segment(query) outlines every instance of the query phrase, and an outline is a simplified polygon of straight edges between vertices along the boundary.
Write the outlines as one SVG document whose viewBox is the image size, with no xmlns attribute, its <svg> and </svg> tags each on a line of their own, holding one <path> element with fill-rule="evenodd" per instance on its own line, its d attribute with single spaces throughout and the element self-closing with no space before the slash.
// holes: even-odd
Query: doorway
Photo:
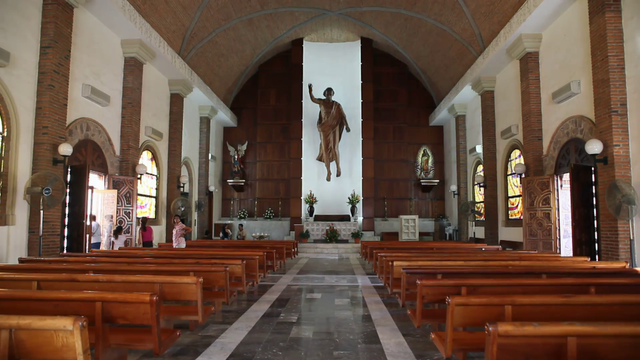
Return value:
<svg viewBox="0 0 640 360">
<path fill-rule="evenodd" d="M 90 242 L 90 232 L 88 228 L 91 224 L 90 219 L 92 208 L 95 208 L 93 193 L 97 190 L 104 190 L 108 171 L 106 158 L 99 145 L 91 140 L 81 140 L 74 147 L 73 154 L 69 159 L 67 177 L 68 182 L 63 224 L 64 229 L 61 244 L 61 253 L 73 252 L 78 253 L 86 252 Z"/>
<path fill-rule="evenodd" d="M 573 139 L 564 144 L 557 157 L 555 176 L 556 174 L 558 233 L 561 255 L 566 256 L 586 256 L 595 261 L 599 259 L 599 254 L 596 203 L 595 170 L 593 159 L 584 150 L 584 139 Z"/>
</svg>

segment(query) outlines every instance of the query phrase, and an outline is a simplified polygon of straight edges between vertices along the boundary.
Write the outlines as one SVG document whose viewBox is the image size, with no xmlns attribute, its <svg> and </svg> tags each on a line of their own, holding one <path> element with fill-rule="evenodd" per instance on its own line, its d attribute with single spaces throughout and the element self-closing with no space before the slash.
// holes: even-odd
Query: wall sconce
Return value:
<svg viewBox="0 0 640 360">
<path fill-rule="evenodd" d="M 477 175 L 476 175 L 474 179 L 476 183 L 479 187 L 483 188 L 487 187 L 486 186 L 485 182 L 484 184 L 485 178 L 483 175 L 479 174 Z"/>
<path fill-rule="evenodd" d="M 61 144 L 58 147 L 58 154 L 64 158 L 61 160 L 54 157 L 52 162 L 53 166 L 57 166 L 59 164 L 64 164 L 65 168 L 67 166 L 67 162 L 68 158 L 72 155 L 73 151 L 73 146 L 66 142 Z M 66 175 L 65 173 L 65 177 L 66 179 Z"/>
<path fill-rule="evenodd" d="M 184 191 L 185 186 L 188 181 L 188 177 L 185 175 L 181 175 L 179 178 L 179 183 L 178 188 L 181 192 L 185 192 Z"/>
<path fill-rule="evenodd" d="M 457 185 L 453 184 L 451 186 L 450 184 L 449 190 L 452 194 L 454 199 L 457 195 L 459 195 Z"/>
<path fill-rule="evenodd" d="M 601 163 L 608 166 L 608 155 L 601 159 L 598 159 L 597 156 L 601 154 L 603 150 L 603 144 L 601 140 L 595 139 L 591 139 L 585 143 L 585 151 L 594 158 L 595 164 Z"/>
<path fill-rule="evenodd" d="M 519 163 L 515 165 L 514 170 L 516 174 L 517 175 L 521 178 L 523 177 L 526 171 L 526 165 L 522 163 Z"/>
<path fill-rule="evenodd" d="M 146 165 L 140 163 L 136 166 L 135 171 L 138 176 L 137 179 L 140 180 L 142 180 L 142 176 L 147 173 L 147 169 Z"/>
<path fill-rule="evenodd" d="M 214 185 L 210 185 L 208 188 L 209 193 L 211 194 L 218 191 Z"/>
</svg>

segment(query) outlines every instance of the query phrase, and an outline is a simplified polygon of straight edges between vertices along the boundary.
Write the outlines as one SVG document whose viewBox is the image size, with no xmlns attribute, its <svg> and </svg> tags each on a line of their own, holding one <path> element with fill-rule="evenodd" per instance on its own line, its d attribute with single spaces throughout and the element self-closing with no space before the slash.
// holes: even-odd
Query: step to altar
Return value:
<svg viewBox="0 0 640 360">
<path fill-rule="evenodd" d="M 351 243 L 345 244 L 312 243 L 299 243 L 298 247 L 299 255 L 300 257 L 319 258 L 355 258 L 360 257 L 360 244 Z"/>
</svg>

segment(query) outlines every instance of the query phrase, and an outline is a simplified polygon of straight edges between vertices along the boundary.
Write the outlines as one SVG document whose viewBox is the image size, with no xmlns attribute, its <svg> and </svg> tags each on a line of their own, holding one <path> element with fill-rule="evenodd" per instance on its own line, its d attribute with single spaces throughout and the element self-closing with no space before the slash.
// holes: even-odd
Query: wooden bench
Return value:
<svg viewBox="0 0 640 360">
<path fill-rule="evenodd" d="M 380 250 L 397 249 L 407 249 L 405 250 L 416 249 L 447 250 L 455 250 L 457 249 L 483 251 L 501 251 L 501 247 L 497 245 L 493 246 L 484 244 L 476 244 L 456 242 L 400 242 L 393 245 L 389 243 L 383 243 L 377 242 L 377 244 L 367 245 L 366 250 L 366 255 L 364 258 L 370 263 L 373 259 L 373 250 L 380 249 Z"/>
<path fill-rule="evenodd" d="M 532 360 L 541 359 L 592 360 L 616 360 L 637 358 L 640 353 L 640 323 L 584 322 L 558 323 L 504 322 L 492 323 L 486 325 L 485 360 Z"/>
<path fill-rule="evenodd" d="M 284 246 L 285 248 L 285 259 L 295 258 L 298 254 L 298 242 L 294 240 L 244 240 L 240 241 L 218 240 L 197 240 L 186 243 L 188 248 L 189 244 L 193 247 L 206 246 L 210 246 L 213 244 L 240 248 L 244 247 L 267 248 L 277 246 L 277 247 Z"/>
<path fill-rule="evenodd" d="M 184 266 L 164 264 L 165 265 L 132 265 L 110 264 L 59 264 L 54 265 L 50 264 L 0 264 L 0 272 L 23 273 L 46 273 L 79 274 L 146 275 L 183 276 L 194 276 L 203 278 L 203 294 L 205 301 L 222 302 L 229 304 L 237 298 L 237 291 L 230 289 L 229 271 L 226 266 L 213 266 L 191 265 Z"/>
<path fill-rule="evenodd" d="M 157 294 L 161 302 L 160 314 L 163 321 L 173 324 L 174 321 L 189 321 L 191 330 L 204 323 L 209 316 L 214 313 L 215 309 L 214 305 L 206 305 L 203 293 L 203 282 L 201 278 L 190 276 L 119 275 L 55 274 L 22 274 L 0 273 L 0 289 L 8 289 L 62 291 L 95 291 L 118 292 L 144 292 Z"/>
<path fill-rule="evenodd" d="M 38 360 L 91 360 L 90 345 L 88 331 L 88 323 L 86 318 L 79 316 L 34 316 L 0 315 L 0 359 L 14 359 L 19 360 L 23 359 Z"/>
<path fill-rule="evenodd" d="M 485 331 L 470 331 L 469 328 L 479 328 L 483 330 L 487 323 L 498 322 L 564 322 L 568 321 L 587 322 L 640 322 L 640 296 L 636 295 L 523 295 L 493 296 L 452 296 L 447 299 L 446 327 L 444 332 L 431 332 L 431 339 L 444 357 L 449 358 L 454 354 L 461 360 L 466 360 L 467 352 L 483 352 L 485 345 Z M 468 330 L 455 330 L 460 328 Z"/>
<path fill-rule="evenodd" d="M 408 308 L 407 313 L 416 327 L 420 327 L 424 323 L 431 324 L 432 329 L 437 329 L 437 325 L 445 322 L 446 310 L 437 308 L 425 309 L 423 305 L 431 305 L 444 304 L 448 296 L 499 295 L 524 295 L 528 294 L 535 295 L 589 294 L 593 295 L 610 294 L 640 294 L 640 277 L 632 278 L 555 278 L 549 279 L 533 278 L 494 278 L 489 277 L 480 279 L 428 279 L 418 280 L 417 300 L 414 308 Z"/>
<path fill-rule="evenodd" d="M 604 268 L 592 269 L 570 268 L 557 268 L 553 267 L 535 268 L 526 267 L 524 268 L 484 268 L 480 269 L 474 268 L 402 268 L 401 292 L 397 294 L 401 306 L 404 307 L 407 303 L 416 301 L 417 297 L 417 281 L 423 279 L 477 279 L 492 278 L 497 280 L 509 278 L 517 278 L 521 279 L 528 278 L 549 278 L 568 277 L 572 278 L 581 277 L 640 277 L 640 270 L 627 268 Z"/>
<path fill-rule="evenodd" d="M 84 257 L 60 257 L 50 258 L 22 257 L 18 259 L 20 264 L 38 264 L 42 263 L 49 264 L 104 264 L 127 265 L 156 265 L 160 266 L 165 265 L 175 265 L 186 266 L 190 265 L 205 266 L 225 266 L 229 269 L 230 285 L 231 289 L 244 293 L 248 287 L 256 283 L 255 277 L 252 281 L 247 281 L 245 268 L 246 264 L 245 260 L 223 259 L 177 259 L 132 257 L 120 258 Z"/>
<path fill-rule="evenodd" d="M 9 315 L 69 315 L 84 316 L 89 324 L 89 339 L 95 350 L 96 360 L 109 359 L 127 359 L 128 349 L 152 349 L 156 357 L 164 354 L 175 342 L 181 334 L 180 330 L 161 328 L 160 313 L 160 303 L 157 295 L 145 293 L 91 292 L 73 291 L 0 290 L 0 314 Z"/>
<path fill-rule="evenodd" d="M 391 275 L 386 278 L 387 281 L 385 285 L 391 294 L 401 291 L 401 276 L 403 268 L 416 268 L 425 267 L 430 268 L 437 267 L 441 268 L 448 267 L 467 267 L 480 269 L 486 267 L 497 268 L 521 268 L 525 267 L 538 268 L 550 267 L 561 268 L 584 268 L 588 269 L 605 268 L 627 268 L 628 264 L 624 261 L 600 261 L 596 262 L 586 261 L 575 261 L 531 260 L 488 260 L 484 261 L 475 259 L 475 260 L 433 261 L 396 261 L 390 266 L 389 273 Z"/>
<path fill-rule="evenodd" d="M 223 241 L 201 240 L 187 241 L 187 249 L 209 248 L 232 249 L 237 249 L 241 250 L 248 249 L 257 249 L 276 250 L 276 254 L 277 268 L 283 267 L 287 259 L 294 257 L 294 253 L 293 244 L 258 244 L 261 242 L 255 241 L 254 242 L 248 241 Z"/>
</svg>

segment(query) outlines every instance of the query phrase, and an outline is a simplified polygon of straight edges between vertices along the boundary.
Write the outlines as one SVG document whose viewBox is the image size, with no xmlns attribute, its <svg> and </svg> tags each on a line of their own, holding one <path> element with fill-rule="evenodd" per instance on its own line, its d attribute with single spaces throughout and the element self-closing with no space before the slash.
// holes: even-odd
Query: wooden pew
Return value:
<svg viewBox="0 0 640 360">
<path fill-rule="evenodd" d="M 48 264 L 0 264 L 0 272 L 21 273 L 46 273 L 79 274 L 132 275 L 153 275 L 176 276 L 194 276 L 203 278 L 203 294 L 205 301 L 217 301 L 229 304 L 237 298 L 237 291 L 230 289 L 229 271 L 226 266 L 213 266 L 191 265 L 182 266 L 165 264 L 159 265 L 80 264 L 62 264 L 58 265 Z"/>
<path fill-rule="evenodd" d="M 444 323 L 446 316 L 446 309 L 424 309 L 424 305 L 444 304 L 448 296 L 499 295 L 538 295 L 589 294 L 593 295 L 610 294 L 640 294 L 640 277 L 632 278 L 553 278 L 549 279 L 533 278 L 488 278 L 434 279 L 428 279 L 418 280 L 417 299 L 415 308 L 408 308 L 407 313 L 416 327 L 420 327 L 424 323 L 431 324 L 433 329 L 437 329 L 437 324 Z"/>
<path fill-rule="evenodd" d="M 483 251 L 502 251 L 501 247 L 498 245 L 493 246 L 484 244 L 476 244 L 456 242 L 400 242 L 395 244 L 389 243 L 380 243 L 368 245 L 367 247 L 365 259 L 370 263 L 373 259 L 373 250 L 378 249 L 384 250 L 389 249 L 423 249 L 442 250 L 457 249 Z"/>
<path fill-rule="evenodd" d="M 175 342 L 181 334 L 180 330 L 161 328 L 158 295 L 146 293 L 60 291 L 7 290 L 0 290 L 0 314 L 11 315 L 42 315 L 46 316 L 63 315 L 85 316 L 89 324 L 89 338 L 95 349 L 96 360 L 109 359 L 127 359 L 128 349 L 152 349 L 157 357 L 164 354 Z M 135 327 L 124 327 L 111 325 L 135 325 Z"/>
<path fill-rule="evenodd" d="M 229 269 L 230 285 L 231 289 L 244 293 L 248 287 L 256 283 L 255 277 L 251 282 L 246 279 L 246 272 L 245 268 L 246 264 L 245 260 L 223 259 L 177 259 L 132 257 L 120 258 L 84 257 L 60 257 L 50 258 L 22 257 L 18 259 L 20 264 L 38 264 L 42 263 L 51 264 L 104 264 L 127 265 L 176 265 L 185 266 L 189 265 L 208 266 L 224 266 Z"/>
<path fill-rule="evenodd" d="M 554 267 L 534 268 L 527 267 L 523 268 L 502 268 L 498 267 L 492 268 L 489 267 L 480 269 L 464 267 L 458 268 L 453 267 L 449 268 L 402 268 L 401 292 L 397 294 L 401 306 L 404 307 L 407 303 L 416 301 L 417 295 L 417 281 L 423 279 L 479 279 L 490 278 L 498 280 L 509 278 L 517 278 L 521 279 L 528 278 L 552 278 L 567 277 L 571 278 L 582 277 L 589 277 L 593 278 L 600 277 L 608 278 L 613 277 L 640 277 L 640 270 L 627 268 L 603 268 L 593 269 L 571 268 L 558 268 Z"/>
<path fill-rule="evenodd" d="M 191 330 L 204 323 L 209 316 L 214 313 L 215 307 L 211 305 L 206 305 L 203 293 L 203 278 L 188 276 L 121 275 L 53 274 L 22 274 L 0 273 L 0 289 L 8 289 L 62 291 L 95 291 L 118 292 L 144 292 L 157 294 L 160 299 L 160 314 L 163 321 L 172 323 L 180 320 L 189 321 Z"/>
<path fill-rule="evenodd" d="M 0 315 L 0 359 L 13 359 L 20 360 L 24 359 L 37 360 L 91 360 L 90 346 L 87 319 L 80 316 L 34 316 Z"/>
<path fill-rule="evenodd" d="M 486 325 L 485 360 L 538 360 L 555 359 L 578 360 L 617 360 L 637 358 L 640 353 L 640 323 L 617 323 L 607 322 L 561 323 L 499 322 Z"/>
<path fill-rule="evenodd" d="M 492 296 L 452 296 L 447 299 L 446 327 L 444 332 L 431 332 L 431 339 L 444 357 L 449 358 L 454 354 L 461 360 L 466 360 L 467 352 L 483 352 L 485 345 L 485 336 L 484 331 L 454 330 L 461 328 L 484 328 L 487 323 L 498 322 L 564 322 L 568 321 L 587 322 L 640 322 L 640 295 L 516 295 Z"/>
<path fill-rule="evenodd" d="M 293 258 L 293 244 L 259 244 L 263 241 L 229 241 L 201 240 L 187 241 L 187 249 L 207 248 L 238 249 L 261 249 L 276 250 L 276 255 L 277 267 L 283 267 L 288 258 Z"/>
<path fill-rule="evenodd" d="M 583 261 L 573 261 L 539 260 L 480 260 L 476 260 L 432 261 L 396 261 L 391 265 L 388 271 L 389 275 L 386 279 L 385 285 L 391 294 L 401 290 L 401 277 L 403 268 L 436 267 L 473 267 L 477 268 L 490 267 L 501 267 L 505 268 L 518 267 L 530 267 L 534 268 L 547 267 L 560 267 L 583 268 L 628 268 L 627 262 L 621 261 L 603 261 L 599 262 Z"/>
</svg>

